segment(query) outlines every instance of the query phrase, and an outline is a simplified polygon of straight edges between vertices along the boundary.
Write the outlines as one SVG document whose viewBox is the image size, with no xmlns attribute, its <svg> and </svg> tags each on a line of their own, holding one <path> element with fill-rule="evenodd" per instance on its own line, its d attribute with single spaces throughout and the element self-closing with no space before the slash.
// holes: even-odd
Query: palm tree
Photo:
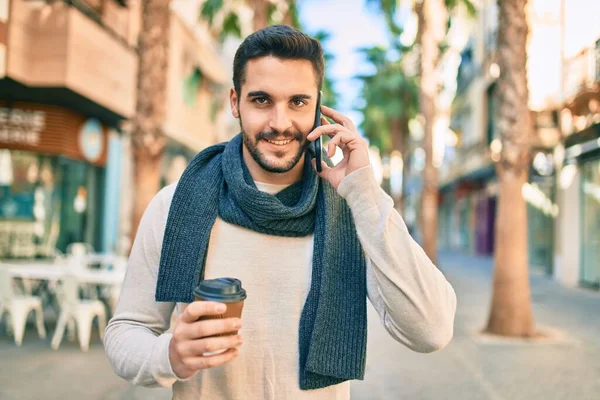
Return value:
<svg viewBox="0 0 600 400">
<path fill-rule="evenodd" d="M 251 7 L 254 12 L 253 25 L 254 32 L 256 31 L 268 26 L 269 26 L 270 15 L 269 11 L 273 8 L 270 7 L 271 3 L 269 0 L 246 0 Z"/>
<path fill-rule="evenodd" d="M 422 237 L 423 249 L 433 262 L 437 264 L 437 235 L 438 213 L 438 171 L 433 162 L 433 129 L 437 114 L 436 101 L 439 93 L 436 69 L 439 56 L 439 49 L 443 39 L 439 32 L 443 32 L 445 19 L 439 17 L 445 15 L 446 11 L 443 0 L 423 0 L 417 7 L 417 12 L 419 23 L 419 30 L 418 39 L 420 55 L 420 93 L 419 98 L 420 110 L 424 118 L 424 136 L 425 166 L 423 172 L 423 190 L 421 200 Z"/>
<path fill-rule="evenodd" d="M 475 9 L 470 0 L 423 0 L 413 2 L 413 8 L 418 17 L 419 25 L 417 39 L 419 58 L 420 91 L 419 96 L 420 112 L 424 118 L 424 135 L 425 167 L 423 171 L 423 191 L 421 197 L 421 219 L 422 241 L 423 247 L 426 253 L 433 262 L 437 264 L 438 188 L 438 171 L 433 162 L 433 127 L 436 121 L 437 115 L 436 103 L 439 92 L 438 81 L 436 74 L 437 65 L 441 55 L 440 51 L 449 25 L 449 17 L 459 4 L 464 5 L 470 15 L 474 15 Z M 402 30 L 394 20 L 397 4 L 397 0 L 367 0 L 367 4 L 375 5 L 382 11 L 389 29 L 395 40 Z"/>
<path fill-rule="evenodd" d="M 252 30 L 256 31 L 273 24 L 279 23 L 283 23 L 295 25 L 299 23 L 296 2 L 293 0 L 278 0 L 274 1 L 266 0 L 245 0 L 242 4 L 246 5 L 253 11 Z M 218 28 L 221 40 L 224 40 L 227 36 L 242 37 L 242 32 L 239 11 L 240 13 L 239 3 L 235 4 L 231 1 L 226 3 L 224 0 L 206 0 L 202 5 L 200 17 L 208 22 L 211 27 L 215 28 L 215 21 L 218 14 L 224 13 L 221 24 Z M 276 14 L 280 17 L 275 18 Z"/>
<path fill-rule="evenodd" d="M 415 78 L 406 75 L 399 60 L 389 62 L 386 50 L 380 47 L 361 49 L 367 60 L 374 68 L 374 74 L 356 77 L 363 81 L 362 94 L 364 105 L 359 109 L 363 115 L 363 120 L 361 124 L 361 128 L 372 144 L 376 145 L 383 153 L 389 153 L 395 150 L 400 152 L 405 161 L 408 150 L 408 138 L 409 134 L 408 121 L 416 116 L 418 109 L 418 99 L 419 89 Z M 402 197 L 396 203 L 397 209 L 402 209 Z"/>
<path fill-rule="evenodd" d="M 338 94 L 336 91 L 334 86 L 335 82 L 327 68 L 326 67 L 322 88 L 323 96 L 322 103 L 332 108 L 337 108 L 338 100 Z M 323 54 L 324 62 L 326 66 L 331 64 L 335 57 L 327 48 L 327 43 L 330 38 L 330 33 L 326 31 L 320 30 L 311 36 L 320 42 L 323 48 Z M 297 27 L 300 28 L 299 24 Z"/>
<path fill-rule="evenodd" d="M 491 309 L 487 327 L 487 331 L 495 334 L 526 337 L 533 336 L 535 332 L 531 303 L 528 271 L 527 246 L 527 227 L 526 204 L 521 192 L 523 186 L 527 181 L 530 162 L 530 142 L 533 127 L 528 108 L 528 92 L 526 66 L 526 46 L 528 29 L 525 12 L 527 0 L 499 0 L 499 25 L 497 39 L 498 64 L 500 68 L 500 75 L 498 79 L 498 106 L 496 110 L 496 118 L 502 146 L 501 156 L 496 168 L 499 184 L 498 205 L 496 219 L 495 263 Z"/>
<path fill-rule="evenodd" d="M 254 31 L 269 25 L 281 23 L 293 26 L 296 28 L 301 29 L 297 4 L 295 0 L 279 0 L 273 3 L 267 0 L 247 0 L 247 4 L 252 7 L 255 11 L 253 23 Z M 242 31 L 239 16 L 235 8 L 225 8 L 224 0 L 207 0 L 203 5 L 201 11 L 201 17 L 214 27 L 215 18 L 218 13 L 226 11 L 219 34 L 222 40 L 230 36 L 242 38 Z M 334 81 L 326 69 L 323 84 L 323 104 L 336 109 L 337 103 L 337 94 L 334 87 Z M 326 49 L 326 44 L 330 37 L 328 32 L 321 30 L 311 35 L 323 45 L 324 52 L 323 56 L 326 65 L 330 63 L 334 58 L 333 54 Z M 277 10 L 284 10 L 281 20 L 274 18 Z M 266 26 L 263 13 L 266 9 Z M 267 9 L 263 8 L 264 4 L 267 4 Z"/>
<path fill-rule="evenodd" d="M 134 161 L 134 185 L 133 228 L 132 237 L 135 237 L 140 220 L 147 206 L 153 197 L 160 189 L 161 160 L 166 141 L 162 128 L 166 113 L 168 46 L 168 41 L 170 25 L 170 0 L 147 0 L 142 3 L 142 24 L 139 36 L 139 61 L 136 114 L 133 121 L 133 129 L 132 142 Z"/>
</svg>

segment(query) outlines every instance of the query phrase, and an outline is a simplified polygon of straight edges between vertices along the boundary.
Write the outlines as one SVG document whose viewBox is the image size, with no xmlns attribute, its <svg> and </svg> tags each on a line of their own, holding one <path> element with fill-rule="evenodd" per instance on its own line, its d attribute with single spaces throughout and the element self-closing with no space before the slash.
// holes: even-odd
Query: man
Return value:
<svg viewBox="0 0 600 400">
<path fill-rule="evenodd" d="M 456 299 L 452 287 L 410 236 L 400 215 L 394 210 L 392 199 L 378 186 L 369 162 L 367 145 L 350 119 L 323 105 L 321 112 L 335 122 L 312 129 L 324 67 L 321 44 L 289 26 L 272 26 L 250 35 L 236 52 L 230 97 L 233 116 L 240 119 L 241 133 L 226 144 L 214 146 L 196 155 L 177 184 L 164 188 L 150 203 L 140 224 L 117 309 L 105 332 L 106 352 L 117 374 L 137 385 L 172 387 L 174 399 L 349 399 L 349 379 L 363 379 L 366 353 L 366 297 L 373 304 L 390 336 L 417 352 L 432 352 L 445 346 L 452 338 Z M 192 290 L 199 280 L 229 276 L 240 279 L 248 294 L 241 319 L 198 320 L 203 316 L 222 314 L 224 305 L 211 302 L 193 302 Z M 326 151 L 330 157 L 339 146 L 345 158 L 335 166 L 324 163 L 318 175 L 311 143 L 324 134 L 331 138 Z M 172 333 L 167 332 L 174 307 L 179 317 Z M 237 335 L 216 336 L 239 330 Z"/>
</svg>

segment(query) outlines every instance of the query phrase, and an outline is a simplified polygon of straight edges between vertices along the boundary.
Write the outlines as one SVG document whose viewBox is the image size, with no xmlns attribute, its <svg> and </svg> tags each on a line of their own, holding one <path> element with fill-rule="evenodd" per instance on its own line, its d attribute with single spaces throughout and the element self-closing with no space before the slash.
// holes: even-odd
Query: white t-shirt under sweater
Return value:
<svg viewBox="0 0 600 400">
<path fill-rule="evenodd" d="M 217 219 L 211 233 L 205 269 L 205 278 L 229 276 L 239 278 L 247 292 L 240 332 L 244 339 L 239 356 L 231 362 L 222 366 L 201 371 L 189 380 L 179 380 L 172 371 L 168 354 L 171 335 L 168 331 L 174 306 L 180 315 L 187 304 L 154 302 L 162 242 L 171 200 L 176 187 L 174 183 L 160 191 L 150 203 L 141 221 L 131 254 L 125 279 L 116 311 L 106 330 L 105 345 L 108 358 L 118 375 L 137 385 L 172 387 L 174 399 L 257 399 L 330 400 L 350 398 L 349 381 L 322 389 L 304 391 L 299 388 L 298 336 L 300 316 L 311 284 L 313 236 L 294 238 L 265 235 Z M 428 352 L 444 347 L 452 337 L 456 298 L 451 286 L 409 234 L 400 216 L 393 208 L 393 201 L 378 185 L 373 176 L 372 170 L 369 166 L 356 171 L 344 179 L 338 188 L 338 193 L 346 199 L 353 214 L 359 238 L 367 256 L 367 289 L 369 299 L 377 311 L 383 324 L 392 337 L 415 351 Z M 286 187 L 256 182 L 258 190 L 274 194 Z"/>
</svg>

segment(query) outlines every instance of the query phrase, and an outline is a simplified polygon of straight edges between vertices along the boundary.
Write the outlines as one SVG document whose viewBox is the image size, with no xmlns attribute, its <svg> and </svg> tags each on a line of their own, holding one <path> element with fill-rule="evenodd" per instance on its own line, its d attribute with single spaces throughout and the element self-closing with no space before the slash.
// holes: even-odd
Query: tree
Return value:
<svg viewBox="0 0 600 400">
<path fill-rule="evenodd" d="M 413 2 L 413 8 L 418 17 L 417 48 L 413 51 L 418 51 L 419 57 L 419 106 L 424 122 L 424 133 L 425 167 L 423 171 L 423 190 L 421 198 L 421 219 L 422 241 L 423 247 L 426 253 L 433 262 L 437 264 L 438 187 L 438 172 L 433 160 L 433 128 L 437 118 L 437 112 L 436 101 L 439 94 L 438 79 L 436 71 L 444 46 L 444 40 L 451 21 L 452 12 L 460 5 L 464 6 L 472 17 L 475 13 L 475 8 L 470 0 L 422 0 Z M 367 4 L 375 5 L 382 11 L 390 31 L 396 41 L 402 30 L 394 20 L 398 0 L 367 0 Z"/>
<path fill-rule="evenodd" d="M 498 88 L 498 106 L 496 110 L 496 117 L 502 148 L 500 158 L 496 168 L 499 183 L 498 206 L 496 216 L 495 263 L 491 309 L 487 327 L 488 332 L 502 335 L 528 337 L 535 335 L 534 322 L 532 312 L 528 270 L 527 247 L 527 225 L 526 204 L 521 192 L 523 185 L 527 182 L 530 163 L 530 144 L 533 128 L 528 107 L 528 92 L 526 66 L 527 59 L 526 50 L 528 28 L 525 12 L 526 0 L 499 0 L 499 27 L 497 39 L 498 64 L 500 68 L 500 75 L 497 82 Z"/>
<path fill-rule="evenodd" d="M 363 120 L 361 124 L 361 128 L 371 143 L 378 147 L 382 153 L 390 153 L 395 150 L 401 152 L 403 160 L 406 160 L 408 152 L 409 120 L 415 117 L 418 111 L 418 101 L 419 89 L 415 78 L 406 75 L 399 60 L 390 60 L 386 50 L 381 47 L 373 47 L 361 49 L 366 59 L 374 68 L 373 74 L 369 75 L 357 76 L 363 83 L 361 94 L 364 101 L 363 106 L 359 108 L 363 115 Z M 396 206 L 402 210 L 402 199 L 397 199 Z"/>
<path fill-rule="evenodd" d="M 269 14 L 271 2 L 268 0 L 246 0 L 251 7 L 254 12 L 253 25 L 254 32 L 256 31 L 268 26 L 269 26 L 270 15 Z"/>
<path fill-rule="evenodd" d="M 161 161 L 166 142 L 162 127 L 166 116 L 167 77 L 168 59 L 168 41 L 170 25 L 170 0 L 147 0 L 142 2 L 142 24 L 139 36 L 139 61 L 136 114 L 133 121 L 133 129 L 132 142 L 134 161 L 134 183 L 133 228 L 132 237 L 135 237 L 140 220 L 147 206 L 160 187 Z"/>
<path fill-rule="evenodd" d="M 417 12 L 419 23 L 419 30 L 418 39 L 420 55 L 420 93 L 419 98 L 420 110 L 424 118 L 424 136 L 425 166 L 423 172 L 423 190 L 421 200 L 422 237 L 423 249 L 432 261 L 437 264 L 437 235 L 438 213 L 438 172 L 433 162 L 433 128 L 437 117 L 436 100 L 439 92 L 436 71 L 437 63 L 440 55 L 439 49 L 445 33 L 445 19 L 446 11 L 443 0 L 424 0 L 417 7 Z"/>
<path fill-rule="evenodd" d="M 335 89 L 334 85 L 334 81 L 327 67 L 334 59 L 333 54 L 327 50 L 327 43 L 330 38 L 330 33 L 322 30 L 321 30 L 312 35 L 310 35 L 320 42 L 323 48 L 323 55 L 325 66 L 326 66 L 322 89 L 323 94 L 322 103 L 332 108 L 337 108 L 337 104 L 338 94 Z"/>
<path fill-rule="evenodd" d="M 273 1 L 265 0 L 246 0 L 248 6 L 252 7 L 255 11 L 253 22 L 253 29 L 257 30 L 270 25 L 282 23 L 302 30 L 296 0 L 277 0 Z M 227 7 L 223 0 L 207 0 L 203 5 L 201 11 L 201 18 L 207 21 L 210 26 L 214 28 L 216 17 L 218 13 L 225 13 L 219 34 L 222 41 L 229 36 L 242 38 L 242 31 L 240 21 L 240 17 L 238 14 L 239 9 Z M 334 108 L 337 106 L 337 94 L 334 87 L 334 82 L 326 68 L 323 85 L 323 104 L 327 105 Z M 327 50 L 325 46 L 330 37 L 328 32 L 321 30 L 311 35 L 323 45 L 324 52 L 323 56 L 326 65 L 330 63 L 335 57 Z"/>
<path fill-rule="evenodd" d="M 247 6 L 253 11 L 252 30 L 256 31 L 273 24 L 280 23 L 295 24 L 299 23 L 296 2 L 293 0 L 245 0 L 240 3 L 235 3 L 231 1 L 217 0 L 207 0 L 202 4 L 200 17 L 208 22 L 209 26 L 214 29 L 218 29 L 221 41 L 230 36 L 239 37 L 243 37 L 240 20 L 240 4 Z M 215 26 L 218 14 L 221 14 L 220 26 Z"/>
</svg>

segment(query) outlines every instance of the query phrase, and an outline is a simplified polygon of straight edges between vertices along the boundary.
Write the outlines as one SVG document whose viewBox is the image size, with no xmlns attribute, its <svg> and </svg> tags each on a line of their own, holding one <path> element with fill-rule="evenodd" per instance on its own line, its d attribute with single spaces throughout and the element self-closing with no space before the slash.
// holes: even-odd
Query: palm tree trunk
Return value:
<svg viewBox="0 0 600 400">
<path fill-rule="evenodd" d="M 401 153 L 403 163 L 406 161 L 408 136 L 408 119 L 404 117 L 399 117 L 397 118 L 393 118 L 390 123 L 390 131 L 391 135 L 392 149 Z M 394 198 L 395 203 L 395 207 L 403 215 L 404 205 L 406 172 L 406 165 L 403 165 L 402 173 L 403 177 L 402 182 L 402 195 L 398 198 Z"/>
<path fill-rule="evenodd" d="M 267 0 L 248 0 L 248 3 L 254 11 L 253 26 L 254 31 L 257 31 L 268 26 L 269 24 L 269 6 L 270 2 Z"/>
<path fill-rule="evenodd" d="M 501 158 L 496 167 L 499 183 L 498 209 L 496 218 L 495 264 L 491 310 L 486 331 L 500 335 L 530 337 L 535 334 L 530 294 L 527 253 L 527 228 L 526 205 L 521 192 L 523 186 L 527 181 L 530 162 L 530 142 L 532 126 L 528 109 L 528 93 L 526 69 L 526 46 L 528 29 L 525 12 L 526 0 L 499 0 L 498 61 L 501 73 L 498 82 L 498 106 L 496 115 L 502 146 Z"/>
<path fill-rule="evenodd" d="M 132 233 L 134 238 L 143 213 L 153 197 L 160 190 L 160 164 L 166 141 L 162 129 L 166 114 L 168 47 L 170 16 L 169 8 L 170 0 L 147 0 L 142 2 L 142 26 L 139 38 L 139 62 L 136 115 L 134 121 L 132 142 L 134 157 L 134 201 Z"/>
<path fill-rule="evenodd" d="M 443 27 L 438 26 L 443 20 L 440 16 L 445 14 L 445 7 L 441 0 L 424 0 L 418 9 L 420 36 L 420 109 L 425 119 L 424 136 L 425 163 L 421 206 L 422 234 L 423 249 L 433 262 L 437 264 L 437 236 L 438 204 L 438 170 L 433 164 L 433 128 L 436 117 L 436 100 L 438 93 L 437 82 L 435 70 L 439 55 L 440 31 Z"/>
</svg>

